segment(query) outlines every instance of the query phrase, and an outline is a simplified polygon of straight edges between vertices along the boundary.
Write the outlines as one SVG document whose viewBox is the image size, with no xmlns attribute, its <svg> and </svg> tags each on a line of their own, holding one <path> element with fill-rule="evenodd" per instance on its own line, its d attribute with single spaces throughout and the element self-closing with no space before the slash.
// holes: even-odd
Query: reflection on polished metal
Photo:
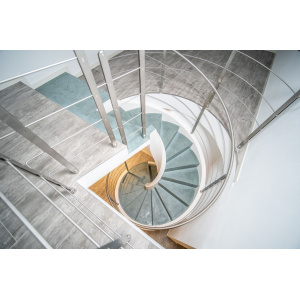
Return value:
<svg viewBox="0 0 300 300">
<path fill-rule="evenodd" d="M 209 105 L 213 99 L 215 95 L 215 90 L 211 91 L 206 100 L 199 115 L 191 132 L 191 134 L 194 133 L 195 130 L 198 125 L 203 114 L 205 110 Z M 218 90 L 219 86 L 221 83 L 232 61 L 237 51 L 235 50 L 233 50 L 218 80 L 218 81 L 215 86 L 215 89 Z"/>
<path fill-rule="evenodd" d="M 139 54 L 140 72 L 140 95 L 141 93 L 140 99 L 141 105 L 141 109 L 142 117 L 141 115 L 142 125 L 142 134 L 145 139 L 146 135 L 146 120 L 145 97 L 145 50 L 139 50 Z"/>
<path fill-rule="evenodd" d="M 99 249 L 119 249 L 124 246 L 130 241 L 131 237 L 130 235 L 124 235 L 126 236 L 121 236 L 121 238 L 119 239 L 117 239 L 100 247 Z"/>
<path fill-rule="evenodd" d="M 43 238 L 40 234 L 30 223 L 19 211 L 6 197 L 0 190 L 0 196 L 1 198 L 5 203 L 13 212 L 22 222 L 28 229 L 37 239 L 46 249 L 52 249 L 51 245 Z"/>
<path fill-rule="evenodd" d="M 208 185 L 208 186 L 201 190 L 201 192 L 203 192 L 207 190 L 216 184 L 223 180 L 227 177 L 227 174 L 226 174 L 222 176 L 216 180 L 212 183 Z"/>
<path fill-rule="evenodd" d="M 74 174 L 78 173 L 78 169 L 74 166 L 67 160 L 52 148 L 43 140 L 29 129 L 24 126 L 20 121 L 0 105 L 0 119 L 6 124 L 11 127 L 17 132 L 27 139 L 42 150 L 48 154 L 57 161 L 63 165 L 70 170 Z"/>
<path fill-rule="evenodd" d="M 167 51 L 165 49 L 163 52 L 163 56 L 161 70 L 161 80 L 159 89 L 160 93 L 162 93 L 163 85 L 164 81 L 163 81 L 164 79 L 165 67 L 166 55 Z"/>
<path fill-rule="evenodd" d="M 300 97 L 300 90 L 299 90 L 291 97 L 280 107 L 269 117 L 255 130 L 242 142 L 236 147 L 239 149 L 243 146 L 258 133 L 275 118 L 289 106 L 296 100 Z"/>
<path fill-rule="evenodd" d="M 90 67 L 86 56 L 84 51 L 82 50 L 76 50 L 74 51 L 77 58 L 80 66 L 86 79 L 88 85 L 94 99 L 95 103 L 97 107 L 104 124 L 107 132 L 110 138 L 113 147 L 117 146 L 116 140 L 111 126 L 108 120 L 107 114 L 104 107 L 99 91 L 98 91 L 96 83 Z"/>
<path fill-rule="evenodd" d="M 68 59 L 57 63 L 40 68 L 35 70 L 18 75 L 4 80 L 0 81 L 0 84 L 16 79 L 33 73 L 47 69 L 61 64 L 66 63 L 71 61 L 76 60 L 76 57 L 74 57 L 69 59 Z"/>
<path fill-rule="evenodd" d="M 118 104 L 116 94 L 110 69 L 109 64 L 107 57 L 104 52 L 105 51 L 100 51 L 99 53 L 99 57 L 101 65 L 105 79 L 107 85 L 111 103 L 114 111 L 115 116 L 118 126 L 121 137 L 123 144 L 127 145 L 127 142 L 123 124 Z"/>
<path fill-rule="evenodd" d="M 13 165 L 18 167 L 32 174 L 40 177 L 59 186 L 63 187 L 68 190 L 72 193 L 76 193 L 76 189 L 69 187 L 54 179 L 45 175 L 42 173 L 34 169 L 30 168 L 25 165 L 22 164 L 0 153 L 0 159 L 6 161 L 10 161 Z"/>
</svg>

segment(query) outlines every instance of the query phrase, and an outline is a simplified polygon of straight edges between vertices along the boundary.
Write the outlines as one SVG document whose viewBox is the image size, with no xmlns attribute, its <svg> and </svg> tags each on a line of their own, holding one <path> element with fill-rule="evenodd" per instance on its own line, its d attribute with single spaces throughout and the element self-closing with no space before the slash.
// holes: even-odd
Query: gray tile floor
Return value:
<svg viewBox="0 0 300 300">
<path fill-rule="evenodd" d="M 90 127 L 83 132 L 54 147 L 54 149 L 64 156 L 80 170 L 79 174 L 72 174 L 46 154 L 42 154 L 31 160 L 36 155 L 41 154 L 41 150 L 16 133 L 0 140 L 0 152 L 24 164 L 28 162 L 29 166 L 47 174 L 51 173 L 52 177 L 76 189 L 74 196 L 62 188 L 55 186 L 56 190 L 42 179 L 24 171 L 20 171 L 45 194 L 93 239 L 97 244 L 102 245 L 124 234 L 132 235 L 130 243 L 134 248 L 158 248 L 152 242 L 121 218 L 114 212 L 89 193 L 75 181 L 125 148 L 120 142 L 115 149 L 111 146 L 106 134 L 94 127 Z M 94 244 L 43 196 L 26 181 L 23 177 L 4 161 L 0 161 L 0 190 L 5 196 L 24 216 L 47 241 L 54 248 L 97 248 Z M 26 124 L 62 107 L 36 92 L 22 83 L 18 83 L 0 92 L 0 104 Z M 66 110 L 56 114 L 29 127 L 41 137 L 51 146 L 74 134 L 90 124 Z M 6 205 L 0 198 L 0 248 L 44 248 Z M 12 131 L 4 123 L 0 122 L 1 136 Z M 124 248 L 132 248 L 127 244 Z"/>
</svg>

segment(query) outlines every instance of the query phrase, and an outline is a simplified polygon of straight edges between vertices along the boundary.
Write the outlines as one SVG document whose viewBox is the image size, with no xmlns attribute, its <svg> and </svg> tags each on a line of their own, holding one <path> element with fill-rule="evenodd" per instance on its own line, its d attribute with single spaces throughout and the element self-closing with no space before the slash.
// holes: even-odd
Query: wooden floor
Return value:
<svg viewBox="0 0 300 300">
<path fill-rule="evenodd" d="M 150 231 L 142 230 L 147 234 L 166 249 L 185 249 L 184 247 L 174 242 L 174 241 L 167 237 L 168 229 L 166 230 L 162 230 Z M 154 161 L 154 160 L 147 148 L 142 150 L 127 160 L 128 167 L 129 169 L 134 166 L 141 163 L 145 162 Z M 107 175 L 98 181 L 88 188 L 90 189 L 109 204 L 111 204 L 107 196 L 106 189 L 106 185 Z M 116 169 L 121 169 L 122 173 L 125 169 L 124 164 L 115 169 L 111 173 L 119 171 Z M 111 190 L 116 190 L 113 186 Z"/>
</svg>

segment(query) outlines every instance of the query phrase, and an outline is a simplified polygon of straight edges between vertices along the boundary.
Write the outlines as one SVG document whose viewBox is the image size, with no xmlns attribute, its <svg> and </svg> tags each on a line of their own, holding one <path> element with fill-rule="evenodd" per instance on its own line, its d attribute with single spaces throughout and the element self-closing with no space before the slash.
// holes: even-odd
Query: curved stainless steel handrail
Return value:
<svg viewBox="0 0 300 300">
<path fill-rule="evenodd" d="M 232 71 L 228 70 L 226 71 L 230 73 L 231 73 L 242 80 L 243 81 L 256 91 L 269 106 L 274 113 L 274 110 L 272 106 L 270 104 L 268 100 L 264 97 L 262 93 L 261 93 L 252 85 L 246 80 L 237 74 Z M 205 59 L 198 57 L 190 55 L 186 55 L 186 56 L 195 58 L 206 62 L 217 66 L 223 69 L 224 69 L 224 67 L 220 65 Z M 149 55 L 148 57 L 150 57 Z"/>
<path fill-rule="evenodd" d="M 178 221 L 178 223 L 168 226 L 161 227 L 153 226 L 145 226 L 141 224 L 135 223 L 140 227 L 146 229 L 153 229 L 151 230 L 160 229 L 169 229 L 178 227 L 186 224 L 190 222 L 198 217 L 205 212 L 213 205 L 220 195 L 226 186 L 231 174 L 233 165 L 234 157 L 234 141 L 233 130 L 230 118 L 225 104 L 222 99 L 217 90 L 214 86 L 209 80 L 203 73 L 201 70 L 200 70 L 191 62 L 184 56 L 180 53 L 178 51 L 174 50 L 175 54 L 176 53 L 194 67 L 194 68 L 206 81 L 211 87 L 219 99 L 224 109 L 226 117 L 228 121 L 229 125 L 229 134 L 231 141 L 231 149 L 230 162 L 228 168 L 227 176 L 223 182 L 221 187 L 218 192 L 206 207 L 198 213 L 191 218 L 183 222 L 182 221 Z"/>
<path fill-rule="evenodd" d="M 257 60 L 250 56 L 242 52 L 242 51 L 237 50 L 235 51 L 245 56 L 259 64 L 265 68 L 269 71 L 275 76 L 279 79 L 294 93 L 296 92 L 289 84 L 278 75 L 269 68 Z M 198 57 L 186 54 L 186 56 L 191 57 L 197 58 L 207 62 L 215 65 L 219 67 L 224 68 L 224 67 L 205 59 Z M 155 52 L 147 51 L 147 53 L 164 53 L 162 52 Z M 171 52 L 170 54 L 175 54 Z M 231 72 L 234 74 L 236 73 Z"/>
<path fill-rule="evenodd" d="M 288 88 L 293 92 L 293 94 L 297 92 L 295 91 L 289 86 L 287 82 L 283 80 L 280 76 L 275 73 L 269 68 L 257 60 L 256 60 L 250 56 L 240 51 L 236 50 L 239 53 L 243 55 L 256 62 L 265 68 L 269 71 L 284 83 L 285 83 Z"/>
</svg>

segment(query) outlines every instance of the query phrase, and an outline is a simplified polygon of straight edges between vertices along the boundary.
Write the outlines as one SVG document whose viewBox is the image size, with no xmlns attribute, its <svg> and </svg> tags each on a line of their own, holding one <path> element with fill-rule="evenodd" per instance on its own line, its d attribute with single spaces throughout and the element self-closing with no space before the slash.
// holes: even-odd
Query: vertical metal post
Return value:
<svg viewBox="0 0 300 300">
<path fill-rule="evenodd" d="M 292 96 L 281 106 L 270 116 L 258 127 L 243 141 L 237 146 L 237 149 L 239 149 L 255 136 L 257 134 L 274 119 L 288 107 L 295 101 L 300 97 L 300 90 L 299 90 Z"/>
<path fill-rule="evenodd" d="M 109 121 L 99 92 L 93 75 L 87 60 L 87 58 L 83 50 L 75 50 L 74 52 L 78 60 L 80 66 L 84 75 L 95 102 L 101 117 L 107 132 L 110 138 L 113 147 L 117 147 L 117 143 L 112 129 Z"/>
<path fill-rule="evenodd" d="M 165 66 L 165 64 L 164 66 L 166 59 L 166 55 L 167 51 L 165 50 L 163 50 L 163 57 L 162 61 L 163 65 L 162 63 L 161 74 L 161 78 L 160 86 L 159 88 L 161 94 L 162 92 L 164 80 Z"/>
<path fill-rule="evenodd" d="M 140 72 L 140 94 L 141 112 L 142 128 L 142 132 L 144 139 L 146 136 L 146 121 L 145 98 L 145 50 L 139 50 L 139 55 L 140 69 L 139 74 Z"/>
<path fill-rule="evenodd" d="M 52 148 L 43 140 L 32 131 L 23 125 L 19 120 L 0 105 L 0 119 L 9 126 L 25 138 L 27 139 L 42 150 L 43 151 L 48 154 L 57 161 L 63 165 L 67 168 L 73 173 L 76 174 L 78 173 L 78 169 L 62 156 Z"/>
<path fill-rule="evenodd" d="M 194 133 L 195 130 L 198 125 L 203 114 L 205 110 L 209 105 L 213 99 L 215 95 L 215 91 L 211 91 L 208 96 L 197 119 L 191 132 L 191 134 Z M 231 53 L 231 54 L 218 80 L 218 81 L 215 86 L 216 90 L 218 90 L 219 86 L 221 83 L 232 61 L 237 51 L 235 50 L 234 49 Z"/>
<path fill-rule="evenodd" d="M 74 193 L 77 191 L 74 188 L 67 186 L 60 182 L 48 176 L 43 174 L 43 173 L 31 168 L 27 167 L 27 166 L 22 164 L 17 161 L 10 158 L 0 153 L 0 159 L 6 161 L 10 161 L 13 165 L 18 167 L 30 173 L 45 179 L 46 180 L 64 188 L 73 194 Z"/>
<path fill-rule="evenodd" d="M 117 100 L 116 94 L 110 69 L 109 64 L 107 57 L 104 52 L 105 51 L 100 51 L 99 53 L 99 57 L 102 68 L 110 97 L 110 99 L 114 112 L 118 126 L 121 137 L 123 144 L 127 145 L 127 142 L 125 133 L 121 116 Z"/>
</svg>

